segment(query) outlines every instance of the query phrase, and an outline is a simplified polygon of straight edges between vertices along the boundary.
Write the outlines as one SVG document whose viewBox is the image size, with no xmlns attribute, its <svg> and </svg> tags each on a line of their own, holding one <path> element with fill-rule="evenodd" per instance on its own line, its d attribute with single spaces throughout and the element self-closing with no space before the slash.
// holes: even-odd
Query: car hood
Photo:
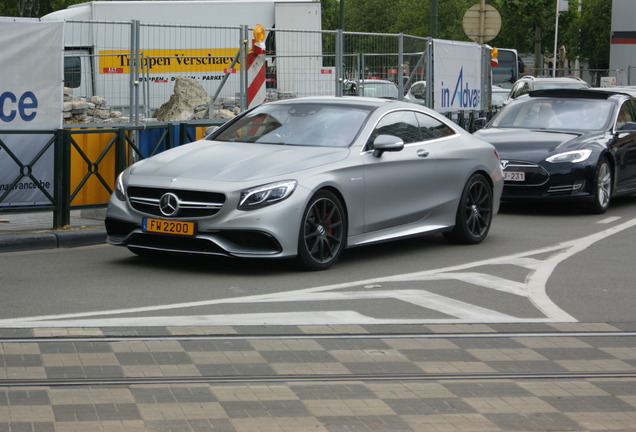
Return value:
<svg viewBox="0 0 636 432">
<path fill-rule="evenodd" d="M 343 160 L 349 153 L 349 148 L 295 146 L 289 146 L 269 144 L 255 144 L 231 142 L 218 142 L 202 140 L 166 151 L 139 163 L 132 168 L 131 174 L 144 176 L 199 179 L 207 181 L 219 181 L 228 182 L 247 181 L 290 174 L 296 172 Z"/>
<path fill-rule="evenodd" d="M 514 159 L 538 162 L 553 154 L 580 148 L 582 143 L 588 139 L 580 132 L 562 131 L 548 131 L 542 130 L 520 129 L 486 128 L 475 132 L 474 135 L 494 145 L 502 159 Z"/>
</svg>

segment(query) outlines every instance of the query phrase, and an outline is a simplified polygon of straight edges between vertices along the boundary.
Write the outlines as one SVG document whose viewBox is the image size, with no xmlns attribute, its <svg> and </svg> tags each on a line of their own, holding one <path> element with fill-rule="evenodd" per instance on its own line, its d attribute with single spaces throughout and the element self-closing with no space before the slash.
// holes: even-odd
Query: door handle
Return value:
<svg viewBox="0 0 636 432">
<path fill-rule="evenodd" d="M 425 158 L 429 156 L 429 152 L 425 150 L 421 149 L 417 151 L 417 156 L 421 158 Z"/>
</svg>

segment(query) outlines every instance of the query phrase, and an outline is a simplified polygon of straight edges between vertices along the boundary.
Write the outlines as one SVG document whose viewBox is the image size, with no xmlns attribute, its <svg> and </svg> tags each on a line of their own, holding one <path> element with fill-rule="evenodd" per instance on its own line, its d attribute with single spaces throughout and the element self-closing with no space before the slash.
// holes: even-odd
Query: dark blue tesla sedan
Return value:
<svg viewBox="0 0 636 432">
<path fill-rule="evenodd" d="M 603 89 L 560 89 L 534 91 L 511 102 L 484 127 L 473 134 L 491 143 L 496 147 L 501 159 L 505 180 L 502 200 L 529 200 L 533 199 L 574 200 L 581 202 L 589 212 L 601 214 L 607 210 L 613 197 L 636 193 L 636 97 L 636 91 Z"/>
</svg>

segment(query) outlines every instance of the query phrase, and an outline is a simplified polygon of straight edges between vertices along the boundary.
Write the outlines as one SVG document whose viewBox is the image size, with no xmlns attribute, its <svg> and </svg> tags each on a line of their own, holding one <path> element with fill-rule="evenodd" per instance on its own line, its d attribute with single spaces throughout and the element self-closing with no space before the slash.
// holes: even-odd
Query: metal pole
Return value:
<svg viewBox="0 0 636 432">
<path fill-rule="evenodd" d="M 404 91 L 404 78 L 403 80 L 404 75 L 403 70 L 404 72 L 404 36 L 401 32 L 399 36 L 398 49 L 399 49 L 398 54 L 398 66 L 399 68 L 397 76 L 398 76 L 398 84 L 399 92 L 398 99 L 403 101 Z"/>
<path fill-rule="evenodd" d="M 435 83 L 433 81 L 433 39 L 429 37 L 427 41 L 426 54 L 426 106 L 432 109 L 434 108 L 433 91 Z"/>
<path fill-rule="evenodd" d="M 480 44 L 484 44 L 485 34 L 485 23 L 486 7 L 485 0 L 481 0 L 480 3 L 480 14 L 479 12 L 480 22 L 479 39 L 478 43 Z"/>
<path fill-rule="evenodd" d="M 137 19 L 134 22 L 135 41 L 134 50 L 135 48 L 134 75 L 134 98 L 135 106 L 134 104 L 135 116 L 135 125 L 139 125 L 140 116 L 139 115 L 139 97 L 140 61 L 140 23 Z"/>
<path fill-rule="evenodd" d="M 344 31 L 345 30 L 344 21 L 345 1 L 346 0 L 340 0 L 340 30 Z"/>
<path fill-rule="evenodd" d="M 344 62 L 343 49 L 344 45 L 343 38 L 343 30 L 339 29 L 336 33 L 336 42 L 335 46 L 336 50 L 335 56 L 336 62 L 336 96 L 341 97 L 343 94 L 344 70 Z"/>
<path fill-rule="evenodd" d="M 557 0 L 556 3 L 556 15 L 555 28 L 554 47 L 553 68 L 553 77 L 556 77 L 556 70 L 557 56 L 558 34 L 559 12 L 559 0 Z"/>
<path fill-rule="evenodd" d="M 240 70 L 241 74 L 240 87 L 240 92 L 241 96 L 240 101 L 240 107 L 241 111 L 247 110 L 248 104 L 248 97 L 247 93 L 248 85 L 248 71 L 249 67 L 248 64 L 249 34 L 249 30 L 247 25 L 243 25 L 241 31 L 242 35 L 241 40 L 241 65 Z"/>
<path fill-rule="evenodd" d="M 438 27 L 438 0 L 432 0 L 431 2 L 430 25 L 430 35 L 433 39 L 437 37 Z"/>
<path fill-rule="evenodd" d="M 135 48 L 135 29 L 134 20 L 132 20 L 130 26 L 130 46 L 129 53 L 130 57 L 129 76 L 129 122 L 133 124 L 134 118 L 133 108 L 134 104 L 134 69 L 136 64 L 135 57 L 134 46 Z"/>
</svg>

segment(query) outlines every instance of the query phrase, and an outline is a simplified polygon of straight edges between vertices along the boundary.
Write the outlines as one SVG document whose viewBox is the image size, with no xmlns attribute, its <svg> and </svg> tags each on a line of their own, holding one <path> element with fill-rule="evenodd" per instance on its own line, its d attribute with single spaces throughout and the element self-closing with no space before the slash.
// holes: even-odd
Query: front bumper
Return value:
<svg viewBox="0 0 636 432">
<path fill-rule="evenodd" d="M 154 215 L 137 212 L 130 207 L 127 202 L 119 199 L 114 195 L 110 199 L 106 212 L 105 223 L 107 234 L 107 242 L 112 245 L 162 252 L 229 256 L 246 258 L 265 257 L 278 258 L 295 256 L 297 252 L 301 216 L 305 205 L 304 191 L 300 188 L 286 200 L 257 210 L 241 211 L 231 207 L 229 203 L 215 215 L 203 218 L 178 218 L 182 221 L 194 222 L 196 229 L 193 235 L 164 234 L 144 231 L 142 225 L 144 217 L 158 218 Z M 168 220 L 172 218 L 161 218 Z"/>
<path fill-rule="evenodd" d="M 575 198 L 586 199 L 594 196 L 594 178 L 595 174 L 594 167 L 587 165 L 573 168 L 571 164 L 564 164 L 549 166 L 526 162 L 510 161 L 504 170 L 504 173 L 523 173 L 524 181 L 505 180 L 502 196 L 502 200 L 525 199 L 556 199 Z"/>
</svg>

